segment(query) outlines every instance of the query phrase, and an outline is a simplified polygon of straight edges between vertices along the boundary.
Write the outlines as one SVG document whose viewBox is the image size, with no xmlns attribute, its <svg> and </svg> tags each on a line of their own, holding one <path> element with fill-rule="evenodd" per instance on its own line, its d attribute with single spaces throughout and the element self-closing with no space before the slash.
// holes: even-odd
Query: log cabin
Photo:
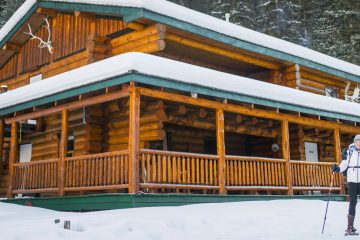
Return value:
<svg viewBox="0 0 360 240">
<path fill-rule="evenodd" d="M 357 102 L 360 79 L 360 67 L 300 46 L 161 0 L 119 0 L 115 1 L 85 0 L 27 0 L 0 31 L 0 195 L 10 198 L 16 196 L 64 196 L 97 193 L 173 193 L 230 194 L 298 194 L 321 193 L 331 189 L 338 193 L 345 193 L 344 180 L 337 174 L 332 181 L 331 165 L 341 161 L 341 151 L 351 143 L 355 134 L 360 133 L 360 106 Z"/>
</svg>

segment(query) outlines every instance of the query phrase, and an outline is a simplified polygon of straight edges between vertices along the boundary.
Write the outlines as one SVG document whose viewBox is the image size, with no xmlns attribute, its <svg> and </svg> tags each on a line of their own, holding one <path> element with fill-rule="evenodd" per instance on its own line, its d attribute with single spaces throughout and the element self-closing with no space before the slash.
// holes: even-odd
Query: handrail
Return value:
<svg viewBox="0 0 360 240">
<path fill-rule="evenodd" d="M 24 166 L 37 165 L 49 163 L 53 163 L 59 161 L 59 159 L 51 159 L 47 160 L 42 160 L 27 162 L 18 163 L 14 163 L 14 167 Z"/>
<path fill-rule="evenodd" d="M 335 161 L 333 162 L 312 162 L 296 160 L 290 160 L 291 165 L 292 164 L 303 165 L 330 165 L 328 166 L 335 164 L 333 163 L 337 163 Z"/>
<path fill-rule="evenodd" d="M 148 153 L 153 154 L 172 155 L 188 157 L 197 157 L 204 158 L 219 159 L 219 156 L 217 155 L 204 154 L 194 153 L 190 153 L 173 151 L 151 150 L 153 149 L 140 149 L 140 154 L 144 154 Z"/>
<path fill-rule="evenodd" d="M 105 157 L 117 155 L 127 154 L 128 152 L 128 150 L 123 150 L 121 151 L 117 151 L 109 152 L 94 154 L 84 155 L 73 157 L 69 157 L 65 158 L 65 161 L 78 160 L 88 158 Z"/>
<path fill-rule="evenodd" d="M 243 156 L 227 155 L 226 156 L 226 160 L 248 160 L 255 161 L 272 162 L 280 162 L 278 163 L 286 162 L 286 160 L 284 159 L 268 158 L 259 157 Z"/>
</svg>

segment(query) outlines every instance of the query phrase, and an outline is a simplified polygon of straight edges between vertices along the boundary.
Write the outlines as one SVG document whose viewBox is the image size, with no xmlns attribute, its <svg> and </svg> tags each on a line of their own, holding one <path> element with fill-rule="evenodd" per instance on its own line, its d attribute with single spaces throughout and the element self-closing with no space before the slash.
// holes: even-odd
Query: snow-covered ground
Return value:
<svg viewBox="0 0 360 240">
<path fill-rule="evenodd" d="M 132 240 L 188 240 L 192 239 L 197 240 L 204 239 L 209 240 L 274 239 L 281 240 L 338 239 L 349 238 L 344 236 L 348 203 L 342 202 L 330 202 L 327 221 L 324 234 L 322 236 L 321 231 L 326 203 L 325 201 L 307 200 L 278 200 L 274 201 L 261 201 L 230 203 L 189 205 L 177 207 L 160 207 L 129 209 L 84 213 L 64 213 L 32 207 L 26 207 L 9 204 L 0 203 L 0 240 L 43 240 L 71 239 Z M 63 220 L 71 220 L 71 230 L 63 229 Z M 355 221 L 355 227 L 360 228 L 360 216 Z M 58 218 L 61 219 L 61 223 L 55 225 L 54 220 Z"/>
</svg>

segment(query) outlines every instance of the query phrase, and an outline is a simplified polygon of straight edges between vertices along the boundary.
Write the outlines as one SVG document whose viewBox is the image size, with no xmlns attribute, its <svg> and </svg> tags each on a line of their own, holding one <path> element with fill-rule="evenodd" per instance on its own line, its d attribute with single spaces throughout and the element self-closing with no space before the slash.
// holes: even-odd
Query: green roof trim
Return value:
<svg viewBox="0 0 360 240">
<path fill-rule="evenodd" d="M 271 107 L 298 112 L 326 117 L 330 118 L 347 120 L 349 121 L 360 122 L 360 117 L 353 116 L 345 114 L 332 112 L 321 110 L 275 101 L 274 100 L 243 95 L 238 93 L 234 93 L 197 85 L 180 82 L 169 79 L 166 79 L 154 76 L 145 75 L 135 72 L 129 72 L 129 73 L 119 76 L 73 89 L 27 102 L 16 105 L 0 110 L 0 116 L 45 104 L 75 96 L 89 92 L 98 90 L 132 81 L 149 85 L 168 88 L 188 92 L 195 92 L 199 94 L 226 99 Z"/>
</svg>

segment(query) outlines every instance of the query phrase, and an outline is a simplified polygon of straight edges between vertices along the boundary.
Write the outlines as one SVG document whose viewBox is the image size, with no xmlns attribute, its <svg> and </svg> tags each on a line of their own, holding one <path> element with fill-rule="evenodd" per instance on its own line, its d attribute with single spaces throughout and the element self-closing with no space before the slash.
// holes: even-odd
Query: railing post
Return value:
<svg viewBox="0 0 360 240">
<path fill-rule="evenodd" d="M 2 176 L 3 168 L 3 154 L 4 138 L 4 131 L 5 127 L 4 124 L 4 120 L 2 119 L 0 119 L 0 177 Z"/>
<path fill-rule="evenodd" d="M 340 130 L 339 128 L 335 128 L 333 132 L 334 143 L 335 155 L 335 159 L 337 163 L 340 163 L 342 161 L 341 150 L 341 143 L 340 134 Z M 343 178 L 341 174 L 340 179 L 340 189 L 341 187 L 340 193 L 343 194 L 344 194 L 344 189 Z"/>
<path fill-rule="evenodd" d="M 129 140 L 128 144 L 129 156 L 129 193 L 138 193 L 140 189 L 139 184 L 139 128 L 140 122 L 139 124 L 140 118 L 140 95 L 133 83 L 129 88 L 130 94 L 129 99 L 130 97 L 129 110 Z"/>
<path fill-rule="evenodd" d="M 216 131 L 217 149 L 217 153 L 219 157 L 218 166 L 218 178 L 220 190 L 220 194 L 226 194 L 226 190 L 225 177 L 226 176 L 225 172 L 226 168 L 225 163 L 225 147 L 224 126 L 224 113 L 223 109 L 217 109 L 216 112 Z"/>
<path fill-rule="evenodd" d="M 10 144 L 9 163 L 9 174 L 8 187 L 7 196 L 8 198 L 12 198 L 14 195 L 12 192 L 13 188 L 14 176 L 14 166 L 13 166 L 16 161 L 18 154 L 18 123 L 14 121 L 14 122 L 11 123 L 11 135 Z"/>
<path fill-rule="evenodd" d="M 69 125 L 68 120 L 69 116 L 69 112 L 67 109 L 63 109 L 65 110 L 62 110 L 61 119 L 61 134 L 59 150 L 58 174 L 58 195 L 60 196 L 64 196 L 64 192 L 65 172 L 65 159 L 67 155 L 68 134 Z"/>
<path fill-rule="evenodd" d="M 292 176 L 291 167 L 290 156 L 289 129 L 289 124 L 288 120 L 282 120 L 281 124 L 282 142 L 282 149 L 283 159 L 287 160 L 286 161 L 286 176 L 288 191 L 288 195 L 293 195 Z"/>
</svg>

